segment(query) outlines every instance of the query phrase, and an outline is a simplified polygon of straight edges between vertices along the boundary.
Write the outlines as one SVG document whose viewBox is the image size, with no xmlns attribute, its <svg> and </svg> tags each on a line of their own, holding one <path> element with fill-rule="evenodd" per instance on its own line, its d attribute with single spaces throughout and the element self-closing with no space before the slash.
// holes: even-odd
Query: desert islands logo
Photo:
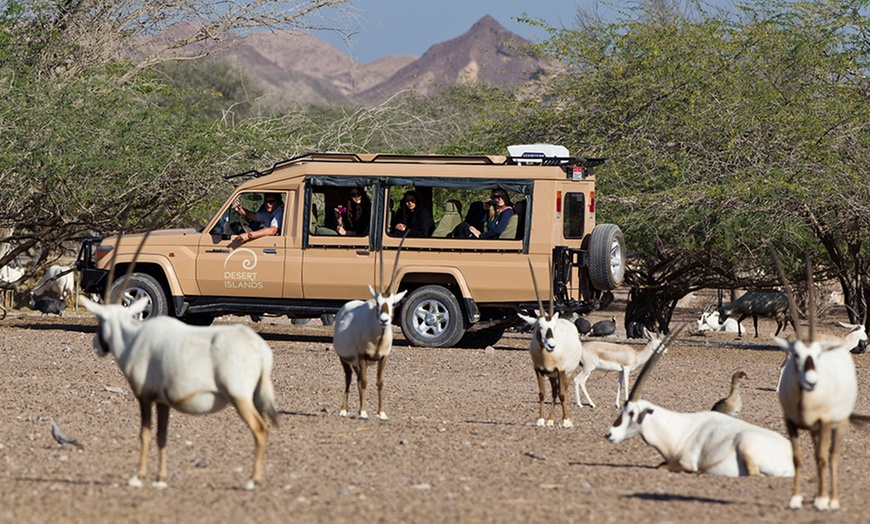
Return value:
<svg viewBox="0 0 870 524">
<path fill-rule="evenodd" d="M 224 284 L 226 289 L 263 289 L 263 283 L 257 280 L 258 273 L 254 270 L 257 265 L 257 256 L 255 252 L 246 248 L 239 248 L 230 253 L 226 258 L 224 262 Z M 236 260 L 235 259 L 231 265 L 230 260 L 240 253 L 242 257 Z M 241 271 L 233 270 L 239 264 Z"/>
</svg>

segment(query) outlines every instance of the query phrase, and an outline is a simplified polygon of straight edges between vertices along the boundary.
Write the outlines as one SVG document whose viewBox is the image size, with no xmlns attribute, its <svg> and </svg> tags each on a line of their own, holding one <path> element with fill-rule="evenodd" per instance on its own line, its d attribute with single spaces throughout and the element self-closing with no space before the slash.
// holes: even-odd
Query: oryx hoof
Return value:
<svg viewBox="0 0 870 524">
<path fill-rule="evenodd" d="M 361 411 L 360 410 L 358 419 L 366 420 L 369 418 L 367 412 L 365 411 Z"/>
<path fill-rule="evenodd" d="M 546 426 L 549 427 L 554 427 L 555 425 L 555 421 L 552 419 L 550 419 L 546 421 Z"/>
<path fill-rule="evenodd" d="M 571 420 L 569 419 L 564 419 L 562 422 L 562 428 L 573 428 L 573 424 Z"/>
<path fill-rule="evenodd" d="M 797 509 L 801 509 L 802 505 L 803 499 L 801 495 L 794 495 L 790 500 L 789 504 L 789 508 L 797 510 Z"/>
<path fill-rule="evenodd" d="M 252 491 L 256 490 L 257 484 L 253 479 L 249 479 L 245 485 L 244 489 L 247 491 Z"/>
<path fill-rule="evenodd" d="M 385 412 L 379 412 L 378 414 L 378 418 L 383 421 L 389 420 L 388 419 L 388 417 Z"/>
<path fill-rule="evenodd" d="M 814 501 L 813 505 L 816 510 L 821 511 L 828 511 L 830 508 L 830 497 L 816 497 Z"/>
<path fill-rule="evenodd" d="M 347 416 L 347 412 L 346 410 L 342 410 L 339 412 L 339 416 L 341 417 L 345 417 Z"/>
<path fill-rule="evenodd" d="M 133 477 L 128 480 L 128 486 L 130 487 L 137 488 L 141 488 L 143 485 L 138 475 L 134 475 Z"/>
<path fill-rule="evenodd" d="M 168 487 L 168 484 L 164 481 L 156 481 L 152 482 L 152 487 L 159 489 L 164 489 Z"/>
<path fill-rule="evenodd" d="M 544 427 L 546 424 L 545 419 L 541 418 L 539 418 L 536 423 L 537 426 L 540 427 Z"/>
</svg>

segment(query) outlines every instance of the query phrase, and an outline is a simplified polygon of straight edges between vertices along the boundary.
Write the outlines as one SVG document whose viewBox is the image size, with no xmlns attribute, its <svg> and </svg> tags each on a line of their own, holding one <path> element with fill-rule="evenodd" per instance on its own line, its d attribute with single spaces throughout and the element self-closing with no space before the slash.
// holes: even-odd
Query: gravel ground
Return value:
<svg viewBox="0 0 870 524">
<path fill-rule="evenodd" d="M 280 412 L 280 426 L 272 430 L 267 450 L 265 485 L 253 493 L 242 490 L 252 465 L 253 439 L 232 408 L 202 418 L 172 413 L 169 431 L 169 488 L 127 488 L 138 458 L 138 407 L 112 357 L 98 359 L 91 345 L 95 320 L 82 309 L 61 318 L 16 311 L 0 323 L 0 398 L 3 412 L 0 427 L 0 522 L 44 522 L 384 522 L 680 522 L 711 521 L 774 522 L 867 522 L 863 504 L 870 478 L 870 429 L 852 429 L 846 439 L 840 470 L 842 511 L 823 515 L 810 508 L 816 473 L 810 466 L 804 481 L 805 505 L 801 511 L 787 510 L 791 478 L 732 478 L 674 473 L 656 468 L 662 458 L 639 438 L 612 445 L 602 435 L 615 418 L 616 373 L 594 371 L 587 385 L 596 409 L 571 405 L 574 429 L 537 428 L 537 388 L 524 334 L 508 334 L 493 350 L 423 349 L 409 347 L 399 333 L 387 367 L 385 393 L 388 421 L 338 417 L 344 374 L 331 346 L 332 330 L 315 323 L 294 326 L 284 319 L 267 319 L 253 326 L 267 340 L 275 355 L 273 375 Z M 683 333 L 651 377 L 643 398 L 677 411 L 702 411 L 727 394 L 731 374 L 741 368 L 750 375 L 743 388 L 744 420 L 785 433 L 774 388 L 783 356 L 770 342 L 774 322 L 762 319 L 761 338 Z M 870 414 L 870 355 L 856 357 L 861 392 L 856 412 Z M 84 446 L 84 450 L 56 444 L 50 435 L 49 416 Z M 835 321 L 845 319 L 834 310 L 821 324 L 821 332 L 841 333 Z M 594 320 L 615 314 L 621 323 L 624 304 L 617 300 L 609 311 L 595 313 Z M 694 320 L 696 308 L 676 311 L 680 320 Z M 805 459 L 811 454 L 810 436 L 802 436 Z M 375 389 L 369 389 L 370 413 L 376 409 Z M 149 468 L 156 470 L 156 446 L 152 445 Z M 352 389 L 351 412 L 357 405 Z"/>
</svg>

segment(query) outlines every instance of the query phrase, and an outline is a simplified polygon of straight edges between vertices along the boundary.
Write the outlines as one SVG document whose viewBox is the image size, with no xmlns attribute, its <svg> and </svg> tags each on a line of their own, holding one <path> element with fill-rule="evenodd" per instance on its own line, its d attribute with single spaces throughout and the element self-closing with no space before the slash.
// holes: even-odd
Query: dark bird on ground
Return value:
<svg viewBox="0 0 870 524">
<path fill-rule="evenodd" d="M 717 401 L 710 410 L 723 413 L 734 417 L 738 417 L 742 408 L 742 402 L 740 394 L 740 383 L 747 378 L 747 374 L 743 371 L 737 371 L 732 375 L 730 392 L 728 396 Z"/>
<path fill-rule="evenodd" d="M 61 316 L 63 315 L 63 311 L 66 307 L 66 303 L 64 300 L 48 297 L 43 297 L 33 301 L 31 298 L 31 309 L 42 312 L 44 314 L 52 313 Z"/>
<path fill-rule="evenodd" d="M 596 322 L 592 325 L 592 329 L 591 336 L 605 336 L 610 335 L 614 333 L 616 329 L 616 319 L 617 318 L 613 317 L 609 320 L 603 320 Z"/>
<path fill-rule="evenodd" d="M 84 449 L 82 445 L 74 439 L 66 435 L 63 431 L 54 420 L 53 418 L 50 419 L 51 431 L 52 437 L 62 446 L 66 444 L 73 445 L 81 449 Z"/>
<path fill-rule="evenodd" d="M 578 317 L 574 322 L 577 329 L 580 335 L 589 335 L 592 330 L 592 325 L 590 321 L 583 317 Z"/>
</svg>

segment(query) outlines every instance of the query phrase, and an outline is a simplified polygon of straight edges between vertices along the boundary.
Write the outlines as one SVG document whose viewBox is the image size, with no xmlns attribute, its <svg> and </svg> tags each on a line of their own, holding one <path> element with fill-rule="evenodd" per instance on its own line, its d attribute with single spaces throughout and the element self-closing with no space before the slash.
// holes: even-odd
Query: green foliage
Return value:
<svg viewBox="0 0 870 524">
<path fill-rule="evenodd" d="M 666 287 L 684 292 L 701 287 L 765 286 L 777 283 L 765 242 L 771 241 L 791 260 L 801 260 L 805 251 L 813 254 L 820 272 L 841 276 L 848 266 L 833 246 L 825 247 L 811 223 L 816 219 L 824 230 L 841 230 L 839 250 L 850 251 L 843 243 L 849 234 L 861 239 L 867 237 L 868 185 L 860 180 L 868 143 L 867 31 L 866 1 L 785 2 L 762 0 L 738 6 L 737 13 L 682 12 L 657 1 L 622 10 L 624 17 L 611 22 L 582 17 L 578 29 L 550 29 L 552 36 L 538 50 L 564 63 L 567 69 L 542 81 L 543 96 L 531 98 L 486 90 L 457 94 L 477 108 L 473 127 L 453 142 L 452 150 L 496 151 L 508 143 L 542 141 L 563 144 L 578 155 L 611 157 L 613 161 L 598 169 L 599 221 L 616 222 L 623 228 L 632 257 L 628 279 L 633 286 Z M 868 266 L 867 242 L 855 241 L 864 261 L 852 261 L 851 268 Z"/>
</svg>

